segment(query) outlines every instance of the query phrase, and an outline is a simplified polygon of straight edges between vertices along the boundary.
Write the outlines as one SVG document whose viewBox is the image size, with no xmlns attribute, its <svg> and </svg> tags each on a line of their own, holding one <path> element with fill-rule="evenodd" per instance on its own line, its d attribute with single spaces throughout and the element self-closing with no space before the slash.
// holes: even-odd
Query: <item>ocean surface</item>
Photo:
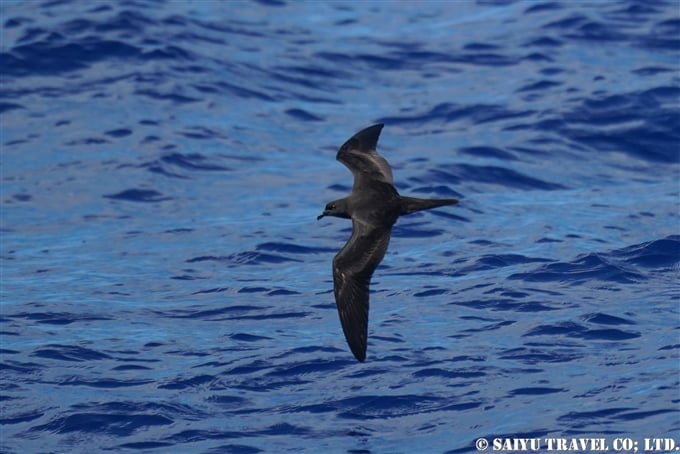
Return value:
<svg viewBox="0 0 680 454">
<path fill-rule="evenodd" d="M 680 2 L 668 1 L 207 1 L 2 1 L 0 5 L 1 287 L 0 324 L 0 453 L 453 453 L 476 452 L 477 439 L 558 438 L 604 438 L 611 453 L 618 439 L 643 446 L 645 438 L 671 438 L 680 445 Z M 339 146 L 358 130 L 377 122 L 385 123 L 378 149 L 392 165 L 399 192 L 418 197 L 459 197 L 462 203 L 399 219 L 387 255 L 373 277 L 367 362 L 356 363 L 345 342 L 332 296 L 331 260 L 348 238 L 351 223 L 340 218 L 315 219 L 326 203 L 351 191 L 352 176 L 334 157 Z"/>
</svg>

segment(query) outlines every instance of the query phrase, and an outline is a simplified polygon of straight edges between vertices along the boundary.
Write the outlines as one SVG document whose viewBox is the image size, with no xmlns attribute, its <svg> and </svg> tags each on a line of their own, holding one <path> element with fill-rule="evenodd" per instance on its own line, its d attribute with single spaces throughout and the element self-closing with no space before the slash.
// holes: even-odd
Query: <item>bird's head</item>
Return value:
<svg viewBox="0 0 680 454">
<path fill-rule="evenodd" d="M 330 202 L 325 206 L 324 211 L 316 218 L 319 220 L 326 216 L 333 216 L 348 219 L 352 217 L 348 214 L 347 199 L 343 198 Z"/>
</svg>

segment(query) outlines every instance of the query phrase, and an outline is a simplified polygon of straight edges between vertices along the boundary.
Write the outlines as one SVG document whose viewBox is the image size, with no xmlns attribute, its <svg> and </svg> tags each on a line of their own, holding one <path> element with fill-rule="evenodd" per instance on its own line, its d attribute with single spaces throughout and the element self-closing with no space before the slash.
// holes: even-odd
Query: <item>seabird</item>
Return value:
<svg viewBox="0 0 680 454">
<path fill-rule="evenodd" d="M 354 178 L 353 188 L 349 196 L 328 203 L 317 221 L 325 216 L 333 216 L 352 220 L 352 232 L 348 241 L 333 259 L 333 275 L 335 300 L 346 341 L 357 360 L 362 362 L 366 359 L 369 303 L 369 287 L 372 274 L 385 255 L 391 235 L 392 227 L 400 216 L 427 209 L 459 203 L 457 199 L 428 199 L 400 196 L 394 186 L 392 173 L 388 162 L 375 151 L 383 124 L 377 124 L 361 130 L 343 144 L 335 158 L 349 168 Z"/>
</svg>

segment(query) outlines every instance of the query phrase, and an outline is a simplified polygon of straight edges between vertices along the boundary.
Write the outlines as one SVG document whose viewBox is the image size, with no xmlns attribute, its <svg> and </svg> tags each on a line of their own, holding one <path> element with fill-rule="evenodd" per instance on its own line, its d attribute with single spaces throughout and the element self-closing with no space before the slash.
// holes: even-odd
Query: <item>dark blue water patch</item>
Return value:
<svg viewBox="0 0 680 454">
<path fill-rule="evenodd" d="M 527 273 L 517 273 L 509 276 L 508 279 L 522 280 L 528 282 L 564 282 L 573 285 L 579 285 L 594 280 L 607 281 L 621 283 L 641 282 L 647 280 L 646 276 L 633 270 L 624 268 L 608 260 L 602 255 L 594 253 L 590 253 L 580 256 L 572 262 L 567 263 L 561 262 L 548 264 Z"/>
<path fill-rule="evenodd" d="M 199 276 L 188 274 L 184 274 L 182 275 L 178 275 L 170 277 L 170 279 L 182 281 L 187 281 L 200 280 L 209 279 L 206 277 Z M 193 294 L 206 293 L 212 293 L 228 291 L 230 288 L 223 287 L 221 288 L 209 289 L 197 292 Z"/>
<path fill-rule="evenodd" d="M 310 380 L 306 380 L 295 378 L 277 380 L 269 378 L 259 380 L 250 380 L 242 382 L 233 386 L 234 389 L 247 392 L 267 392 L 307 386 L 314 382 Z M 247 409 L 249 410 L 243 410 L 243 413 L 257 413 L 258 410 Z"/>
<path fill-rule="evenodd" d="M 472 181 L 474 182 L 490 184 L 517 189 L 530 190 L 556 190 L 567 189 L 562 184 L 550 182 L 526 175 L 514 170 L 508 168 L 488 165 L 456 164 L 441 165 L 439 169 L 429 171 L 424 179 L 434 182 L 440 182 L 452 185 L 457 185 Z"/>
<path fill-rule="evenodd" d="M 258 100 L 268 102 L 275 102 L 277 99 L 263 91 L 252 89 L 254 88 L 249 88 L 223 81 L 212 83 L 211 85 L 216 93 L 229 97 L 234 96 L 241 98 Z M 158 99 L 159 95 L 152 92 L 143 93 L 150 96 Z"/>
<path fill-rule="evenodd" d="M 581 359 L 584 355 L 575 351 L 575 349 L 561 349 L 552 344 L 550 348 L 522 347 L 509 349 L 502 352 L 499 356 L 500 359 L 504 359 L 521 362 L 532 365 L 536 365 L 544 363 L 567 363 Z"/>
<path fill-rule="evenodd" d="M 550 37 L 541 37 L 539 38 L 531 39 L 524 44 L 528 47 L 533 46 L 548 48 L 553 48 L 562 46 L 564 44 L 563 41 Z"/>
<path fill-rule="evenodd" d="M 392 55 L 375 55 L 358 53 L 352 54 L 343 53 L 332 51 L 324 51 L 314 54 L 314 60 L 319 59 L 338 66 L 343 67 L 364 68 L 378 70 L 397 70 L 405 67 L 410 64 Z"/>
<path fill-rule="evenodd" d="M 68 345 L 52 344 L 34 351 L 31 356 L 62 361 L 77 362 L 81 362 L 97 360 L 112 359 L 109 355 L 90 349 L 78 346 Z"/>
<path fill-rule="evenodd" d="M 213 171 L 229 171 L 234 169 L 211 162 L 211 158 L 208 157 L 199 153 L 181 154 L 183 153 L 173 153 L 162 156 L 160 160 L 161 163 L 166 164 L 188 170 Z M 153 163 L 148 163 L 143 165 L 149 167 L 153 166 Z"/>
<path fill-rule="evenodd" d="M 394 226 L 392 232 L 392 237 L 397 238 L 431 238 L 443 235 L 448 231 L 441 229 L 431 228 L 432 224 L 431 222 L 407 222 L 402 221 Z"/>
<path fill-rule="evenodd" d="M 196 291 L 191 294 L 193 295 L 207 294 L 214 293 L 222 293 L 231 290 L 231 288 L 229 287 L 214 287 L 216 288 L 212 288 L 201 290 Z M 182 280 L 184 280 L 184 277 L 173 277 Z"/>
<path fill-rule="evenodd" d="M 527 395 L 532 396 L 552 394 L 566 392 L 567 390 L 563 388 L 537 387 L 527 387 L 525 388 L 517 388 L 510 391 L 509 394 L 511 396 L 518 396 Z"/>
<path fill-rule="evenodd" d="M 468 154 L 472 156 L 479 157 L 484 157 L 500 159 L 505 160 L 517 160 L 517 158 L 511 153 L 502 149 L 494 147 L 480 146 L 473 147 L 463 147 L 458 151 L 463 154 Z"/>
<path fill-rule="evenodd" d="M 379 419 L 443 411 L 464 411 L 479 407 L 483 403 L 474 401 L 468 402 L 457 402 L 456 399 L 425 395 L 406 395 L 386 396 L 376 395 L 374 396 L 364 396 L 356 398 L 351 398 L 336 402 L 338 413 L 338 417 L 343 418 L 361 420 Z"/>
<path fill-rule="evenodd" d="M 587 314 L 582 317 L 583 320 L 587 322 L 592 323 L 603 325 L 634 325 L 637 323 L 635 321 L 607 314 L 601 313 L 595 313 L 591 314 Z"/>
<path fill-rule="evenodd" d="M 249 265 L 275 264 L 287 262 L 300 262 L 301 260 L 296 259 L 279 255 L 270 254 L 254 251 L 247 251 L 223 256 L 201 256 L 192 258 L 186 260 L 186 263 L 194 263 L 208 261 L 224 262 L 230 264 L 230 266 Z"/>
<path fill-rule="evenodd" d="M 506 298 L 492 297 L 494 298 L 466 300 L 462 301 L 458 300 L 448 303 L 451 305 L 459 305 L 480 310 L 486 310 L 504 312 L 508 311 L 513 312 L 535 312 L 554 311 L 562 308 L 562 304 L 556 303 L 550 303 L 546 301 L 518 301 L 512 298 Z"/>
<path fill-rule="evenodd" d="M 240 365 L 226 370 L 221 374 L 224 376 L 239 375 L 243 375 L 245 376 L 263 371 L 268 370 L 272 367 L 271 362 L 258 359 L 244 365 Z"/>
<path fill-rule="evenodd" d="M 471 43 L 466 43 L 463 47 L 464 50 L 473 51 L 477 52 L 480 51 L 497 51 L 502 49 L 502 47 L 498 45 L 489 43 L 477 42 L 469 42 Z"/>
<path fill-rule="evenodd" d="M 30 376 L 33 376 L 41 370 L 45 368 L 45 365 L 36 363 L 28 362 L 23 362 L 11 360 L 0 362 L 3 371 L 8 372 Z"/>
<path fill-rule="evenodd" d="M 294 362 L 292 361 L 284 366 L 279 366 L 267 374 L 270 376 L 303 376 L 308 374 L 327 373 L 330 371 L 340 370 L 352 363 L 346 359 L 327 360 L 325 359 L 313 359 L 301 362 Z"/>
<path fill-rule="evenodd" d="M 311 346 L 306 346 L 293 348 L 284 352 L 277 357 L 278 359 L 290 357 L 298 357 L 301 355 L 304 357 L 321 356 L 325 358 L 346 351 L 335 347 L 328 347 L 309 345 Z M 335 309 L 335 303 L 331 303 L 326 306 L 327 309 Z M 343 359 L 347 360 L 347 365 L 355 364 L 351 359 L 345 358 Z"/>
<path fill-rule="evenodd" d="M 662 21 L 656 23 L 649 34 L 640 38 L 640 43 L 642 46 L 654 49 L 667 49 L 677 51 L 680 47 L 680 30 L 680 20 L 676 19 L 670 19 Z"/>
<path fill-rule="evenodd" d="M 287 66 L 275 66 L 275 74 L 277 79 L 297 85 L 301 86 L 318 88 L 321 90 L 327 90 L 329 81 L 335 79 L 346 80 L 352 77 L 352 73 L 344 70 L 338 67 L 326 68 L 305 62 L 308 66 L 293 65 Z M 312 115 L 305 111 L 301 110 L 302 118 L 304 121 L 307 115 Z M 294 117 L 297 112 L 295 111 L 300 109 L 291 109 Z M 332 101 L 335 105 L 338 101 Z M 287 112 L 290 116 L 291 113 Z"/>
<path fill-rule="evenodd" d="M 589 340 L 596 340 L 619 341 L 634 339 L 641 337 L 641 333 L 637 332 L 626 331 L 617 329 L 589 329 L 575 335 L 570 333 L 570 336 L 576 337 Z"/>
<path fill-rule="evenodd" d="M 293 412 L 328 413 L 334 413 L 340 418 L 360 420 L 380 419 L 390 417 L 399 417 L 416 414 L 423 414 L 442 411 L 462 411 L 480 407 L 481 402 L 475 401 L 461 402 L 456 398 L 447 398 L 431 395 L 408 395 L 387 396 L 381 395 L 369 395 L 330 401 L 320 404 L 291 407 L 288 411 Z"/>
<path fill-rule="evenodd" d="M 609 41 L 621 41 L 630 39 L 630 36 L 623 32 L 619 29 L 615 29 L 607 24 L 599 21 L 589 20 L 581 23 L 567 32 L 563 36 L 566 38 L 578 40 L 584 40 L 596 42 Z"/>
<path fill-rule="evenodd" d="M 137 371 L 152 370 L 151 368 L 144 366 L 132 364 L 126 364 L 128 365 L 123 365 L 114 367 L 110 370 L 117 371 Z"/>
<path fill-rule="evenodd" d="M 137 95 L 149 98 L 153 100 L 166 101 L 179 105 L 190 103 L 196 103 L 202 100 L 199 98 L 193 97 L 174 92 L 163 92 L 158 89 L 139 89 L 135 91 L 135 95 Z"/>
<path fill-rule="evenodd" d="M 290 434 L 299 436 L 303 436 L 308 434 L 312 431 L 310 428 L 297 425 L 293 425 L 288 423 L 280 423 L 269 426 L 265 429 L 254 432 L 255 435 L 260 436 L 282 435 L 286 435 Z"/>
<path fill-rule="evenodd" d="M 110 130 L 105 132 L 104 134 L 113 138 L 119 138 L 128 136 L 132 134 L 132 130 L 131 130 L 127 128 L 119 128 L 121 129 Z"/>
<path fill-rule="evenodd" d="M 467 355 L 457 355 L 459 356 L 454 356 L 450 358 L 450 361 L 454 362 L 458 362 L 469 361 L 477 363 L 481 362 L 485 362 L 487 360 L 485 356 L 479 355 L 475 356 Z M 464 320 L 464 317 L 460 317 L 463 318 Z"/>
<path fill-rule="evenodd" d="M 177 134 L 190 139 L 205 140 L 209 140 L 219 138 L 224 138 L 221 134 L 216 131 L 210 129 L 205 127 L 197 127 L 193 128 L 189 128 L 183 131 L 179 131 Z M 161 140 L 157 137 L 151 136 L 149 141 L 151 142 Z M 195 154 L 201 158 L 199 159 L 205 159 L 205 157 L 199 154 Z"/>
<path fill-rule="evenodd" d="M 532 128 L 557 131 L 567 139 L 583 145 L 590 149 L 622 152 L 634 157 L 654 162 L 676 164 L 680 163 L 680 149 L 676 146 L 680 139 L 680 117 L 677 107 L 677 100 L 680 96 L 680 87 L 670 86 L 663 86 L 650 89 L 620 94 L 610 94 L 589 97 L 582 100 L 581 105 L 568 112 L 563 113 L 559 118 L 547 119 L 534 124 Z M 627 121 L 634 125 L 627 127 L 619 127 Z"/>
<path fill-rule="evenodd" d="M 518 300 L 526 298 L 532 295 L 529 293 L 512 289 L 509 289 L 505 287 L 495 287 L 492 289 L 484 292 L 485 295 L 493 294 L 497 294 L 503 297 L 513 298 Z"/>
<path fill-rule="evenodd" d="M 562 9 L 562 5 L 558 2 L 545 2 L 541 3 L 535 4 L 525 9 L 523 13 L 528 14 L 539 12 L 550 11 L 556 11 Z"/>
<path fill-rule="evenodd" d="M 0 425 L 6 425 L 19 424 L 29 422 L 40 418 L 46 414 L 42 411 L 31 411 L 14 414 L 7 414 L 4 410 L 2 416 L 0 416 Z"/>
<path fill-rule="evenodd" d="M 558 262 L 543 266 L 529 273 L 520 273 L 509 276 L 510 279 L 521 279 L 527 281 L 545 282 L 560 281 L 575 284 L 580 284 L 590 280 L 612 281 L 622 283 L 640 282 L 647 279 L 647 275 L 636 268 L 666 268 L 671 267 L 680 262 L 680 236 L 672 235 L 663 239 L 634 245 L 602 254 L 592 253 L 579 256 L 571 263 Z"/>
<path fill-rule="evenodd" d="M 0 53 L 0 64 L 8 75 L 18 77 L 37 74 L 52 75 L 83 69 L 95 62 L 115 58 L 125 59 L 140 58 L 144 55 L 137 47 L 118 41 L 110 41 L 94 39 L 88 42 L 75 42 L 63 43 L 63 36 L 53 36 L 49 40 L 35 42 L 14 47 L 11 53 Z"/>
<path fill-rule="evenodd" d="M 621 249 L 613 251 L 609 254 L 612 258 L 621 259 L 627 263 L 647 268 L 662 268 L 671 267 L 680 263 L 680 235 L 672 235 L 662 239 L 634 245 Z"/>
<path fill-rule="evenodd" d="M 427 297 L 440 295 L 445 294 L 450 292 L 452 290 L 444 289 L 431 289 L 425 291 L 414 293 L 413 297 Z"/>
<path fill-rule="evenodd" d="M 291 73 L 301 76 L 295 80 L 295 83 L 302 85 L 309 83 L 310 79 L 314 80 L 318 79 L 319 83 L 326 83 L 327 80 L 332 79 L 344 79 L 351 77 L 352 73 L 344 70 L 341 68 L 325 68 L 322 66 L 314 65 L 313 63 L 305 62 L 308 66 L 292 65 L 283 65 L 274 67 L 278 73 L 285 72 Z"/>
<path fill-rule="evenodd" d="M 95 321 L 110 320 L 110 318 L 97 315 L 98 316 L 94 316 L 83 314 L 77 314 L 61 312 L 62 313 L 36 312 L 22 312 L 20 313 L 8 315 L 9 317 L 30 320 L 40 324 L 63 325 L 67 325 L 78 322 L 88 322 Z"/>
<path fill-rule="evenodd" d="M 480 271 L 494 269 L 523 264 L 552 262 L 552 260 L 538 257 L 529 257 L 518 254 L 498 254 L 496 255 L 484 255 L 477 259 L 474 264 L 462 268 L 459 272 L 467 273 L 471 273 L 476 271 Z"/>
<path fill-rule="evenodd" d="M 33 23 L 33 20 L 25 17 L 12 17 L 14 18 L 9 18 L 4 22 L 3 27 L 7 29 L 10 29 L 18 27 L 24 25 L 28 24 Z"/>
<path fill-rule="evenodd" d="M 262 243 L 256 246 L 256 250 L 260 250 L 288 254 L 311 254 L 337 252 L 336 250 L 331 248 L 302 246 L 298 244 L 281 242 L 268 242 L 266 243 Z"/>
<path fill-rule="evenodd" d="M 204 309 L 200 307 L 194 308 L 180 309 L 164 311 L 154 311 L 154 315 L 163 317 L 174 318 L 203 319 L 225 318 L 236 317 L 240 317 L 253 312 L 259 312 L 267 308 L 256 306 L 236 305 L 210 309 Z"/>
<path fill-rule="evenodd" d="M 134 379 L 124 380 L 110 378 L 94 379 L 88 379 L 73 377 L 71 377 L 58 383 L 61 386 L 82 386 L 94 388 L 109 389 L 125 388 L 148 385 L 155 382 L 152 380 Z"/>
<path fill-rule="evenodd" d="M 216 380 L 215 376 L 204 374 L 184 379 L 175 379 L 169 382 L 163 383 L 158 385 L 158 389 L 183 390 L 189 388 L 193 388 L 204 385 L 212 383 Z"/>
<path fill-rule="evenodd" d="M 227 445 L 223 445 L 209 449 L 205 454 L 256 454 L 264 452 L 262 449 L 246 445 L 236 444 L 229 444 Z M 274 0 L 255 0 L 262 3 L 272 2 L 270 3 L 275 3 Z"/>
<path fill-rule="evenodd" d="M 285 296 L 294 295 L 298 295 L 301 293 L 296 291 L 282 288 L 276 288 L 267 291 L 264 293 L 268 296 L 279 296 L 283 295 Z M 243 293 L 242 290 L 244 289 L 240 289 L 237 293 Z"/>
<path fill-rule="evenodd" d="M 560 243 L 564 241 L 560 239 L 559 239 L 544 237 L 536 241 L 536 243 Z"/>
<path fill-rule="evenodd" d="M 298 120 L 305 121 L 312 121 L 314 122 L 323 121 L 323 118 L 315 115 L 306 111 L 302 109 L 294 108 L 296 109 L 289 109 L 285 111 L 286 114 Z"/>
<path fill-rule="evenodd" d="M 243 287 L 237 291 L 239 292 L 237 293 L 246 293 L 248 294 L 253 293 L 265 293 L 270 291 L 270 289 L 266 287 Z"/>
<path fill-rule="evenodd" d="M 328 188 L 328 189 L 333 191 L 342 192 L 350 192 L 352 188 L 349 186 L 341 184 L 333 184 L 326 187 Z"/>
<path fill-rule="evenodd" d="M 599 424 L 603 419 L 608 420 L 622 413 L 627 413 L 638 409 L 627 407 L 615 407 L 613 408 L 606 408 L 593 411 L 577 412 L 569 412 L 559 417 L 558 420 L 564 422 L 579 422 L 585 424 Z"/>
<path fill-rule="evenodd" d="M 637 332 L 628 331 L 612 328 L 603 328 L 591 329 L 573 322 L 562 322 L 553 324 L 540 325 L 528 331 L 522 336 L 534 336 L 555 335 L 581 339 L 596 340 L 620 341 L 638 338 L 642 335 Z"/>
<path fill-rule="evenodd" d="M 20 109 L 25 109 L 25 107 L 21 105 L 16 103 L 6 102 L 0 102 L 0 113 L 3 113 L 11 110 Z M 4 144 L 10 146 L 8 145 L 14 144 L 11 142 Z"/>
<path fill-rule="evenodd" d="M 420 194 L 427 195 L 431 198 L 454 198 L 463 199 L 463 195 L 446 185 L 438 185 L 428 184 L 424 186 L 411 187 L 404 183 L 396 185 L 400 192 L 408 187 L 409 195 L 416 196 Z M 409 178 L 409 181 L 413 181 L 417 183 L 423 183 L 422 179 L 414 178 Z M 428 211 L 431 213 L 443 213 L 440 211 Z M 463 216 L 457 216 L 461 219 L 465 219 Z"/>
<path fill-rule="evenodd" d="M 616 420 L 631 420 L 636 421 L 644 419 L 648 417 L 653 416 L 667 414 L 671 413 L 680 414 L 680 410 L 676 407 L 677 408 L 664 408 L 655 410 L 645 411 L 633 411 L 622 413 L 617 414 L 611 417 Z"/>
<path fill-rule="evenodd" d="M 217 404 L 221 407 L 238 409 L 246 406 L 251 404 L 250 400 L 243 397 L 231 395 L 214 395 L 206 399 L 209 402 Z"/>
<path fill-rule="evenodd" d="M 506 321 L 502 321 L 488 324 L 488 322 L 475 328 L 468 328 L 461 330 L 455 335 L 450 337 L 456 338 L 463 337 L 463 334 L 468 335 L 475 333 L 485 333 L 497 330 L 514 324 L 517 322 L 509 320 L 504 320 Z"/>
<path fill-rule="evenodd" d="M 429 377 L 436 377 L 450 379 L 463 379 L 480 378 L 486 376 L 488 373 L 477 370 L 449 370 L 438 368 L 427 368 L 425 367 L 411 374 L 416 378 Z"/>
<path fill-rule="evenodd" d="M 201 430 L 191 429 L 189 430 L 185 430 L 167 437 L 166 439 L 176 444 L 188 443 L 205 440 L 215 440 L 254 437 L 254 436 L 251 432 L 245 431 L 231 431 L 227 430 L 223 431 L 211 430 Z"/>
<path fill-rule="evenodd" d="M 304 318 L 310 314 L 306 312 L 293 311 L 287 312 L 267 312 L 272 308 L 266 307 L 251 308 L 248 306 L 235 306 L 204 310 L 200 309 L 192 310 L 153 311 L 159 316 L 170 318 L 182 318 L 214 321 L 231 320 L 268 320 L 273 319 Z M 258 294 L 263 290 L 257 290 Z M 267 292 L 268 296 L 271 293 Z M 250 312 L 255 311 L 255 313 Z"/>
<path fill-rule="evenodd" d="M 137 431 L 143 429 L 148 429 L 155 426 L 165 426 L 173 424 L 173 420 L 160 415 L 133 413 L 93 412 L 82 412 L 67 416 L 59 417 L 46 424 L 35 426 L 30 429 L 31 432 L 49 432 L 65 434 L 65 433 L 78 432 L 102 434 L 108 434 L 116 436 L 128 436 Z"/>
<path fill-rule="evenodd" d="M 450 62 L 454 63 L 487 66 L 511 66 L 520 63 L 523 59 L 521 56 L 511 55 L 506 48 L 505 53 L 483 52 L 469 52 L 449 59 Z"/>
<path fill-rule="evenodd" d="M 164 196 L 163 194 L 155 190 L 143 189 L 128 189 L 117 193 L 105 195 L 102 197 L 117 200 L 134 202 L 153 203 L 170 200 L 173 198 Z"/>
<path fill-rule="evenodd" d="M 171 448 L 173 445 L 173 443 L 161 442 L 148 441 L 146 442 L 137 442 L 125 443 L 117 446 L 119 448 L 128 449 L 145 450 L 161 448 Z"/>
<path fill-rule="evenodd" d="M 528 92 L 537 91 L 541 92 L 563 85 L 563 83 L 555 81 L 547 80 L 542 80 L 540 81 L 531 83 L 521 87 L 516 91 L 520 93 L 523 92 Z"/>
<path fill-rule="evenodd" d="M 156 21 L 136 11 L 124 10 L 113 16 L 109 17 L 99 22 L 85 19 L 78 19 L 67 22 L 64 27 L 71 27 L 66 29 L 69 33 L 99 32 L 101 33 L 108 32 L 128 32 L 136 34 L 144 34 L 146 28 L 156 23 Z"/>
<path fill-rule="evenodd" d="M 429 124 L 435 122 L 451 122 L 465 120 L 478 124 L 507 120 L 515 120 L 521 118 L 532 117 L 535 111 L 531 110 L 512 110 L 505 106 L 489 104 L 462 105 L 451 103 L 440 103 L 431 108 L 428 112 L 412 115 L 405 115 L 398 117 L 384 117 L 378 120 L 380 123 L 392 124 L 396 125 L 413 123 L 418 124 Z"/>
<path fill-rule="evenodd" d="M 14 146 L 28 143 L 29 141 L 30 140 L 19 139 L 18 140 L 14 140 L 10 141 L 4 143 L 4 146 L 8 148 Z"/>
<path fill-rule="evenodd" d="M 230 336 L 231 339 L 236 341 L 245 342 L 256 342 L 264 340 L 270 340 L 271 338 L 270 337 L 254 335 L 249 334 L 245 333 L 238 333 Z"/>
<path fill-rule="evenodd" d="M 645 20 L 647 16 L 662 12 L 664 7 L 668 6 L 668 3 L 662 1 L 660 2 L 651 2 L 633 1 L 633 2 L 616 10 L 611 13 L 613 17 L 623 16 L 629 20 L 638 21 Z"/>
<path fill-rule="evenodd" d="M 298 295 L 301 293 L 296 291 L 285 289 L 276 289 L 267 293 L 268 296 L 281 296 Z"/>
<path fill-rule="evenodd" d="M 11 203 L 14 201 L 23 202 L 27 202 L 33 200 L 33 196 L 29 194 L 25 193 L 18 193 L 12 195 L 12 200 L 7 200 L 6 203 Z"/>
<path fill-rule="evenodd" d="M 107 139 L 102 138 L 98 137 L 87 137 L 80 139 L 72 140 L 65 143 L 65 145 L 70 146 L 85 146 L 100 145 L 110 143 Z"/>
<path fill-rule="evenodd" d="M 582 24 L 587 21 L 587 17 L 582 14 L 576 13 L 572 13 L 567 17 L 560 19 L 552 21 L 541 26 L 541 28 L 546 29 L 556 29 L 571 30 Z"/>
</svg>

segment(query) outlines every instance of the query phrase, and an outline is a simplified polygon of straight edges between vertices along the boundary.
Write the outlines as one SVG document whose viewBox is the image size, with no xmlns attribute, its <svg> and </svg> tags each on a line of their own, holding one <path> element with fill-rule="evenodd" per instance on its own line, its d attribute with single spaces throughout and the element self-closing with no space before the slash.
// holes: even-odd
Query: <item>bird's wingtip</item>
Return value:
<svg viewBox="0 0 680 454">
<path fill-rule="evenodd" d="M 376 149 L 378 140 L 381 132 L 384 126 L 381 122 L 376 124 L 372 125 L 365 128 L 356 133 L 347 143 L 350 143 L 361 151 L 368 151 Z"/>
</svg>

